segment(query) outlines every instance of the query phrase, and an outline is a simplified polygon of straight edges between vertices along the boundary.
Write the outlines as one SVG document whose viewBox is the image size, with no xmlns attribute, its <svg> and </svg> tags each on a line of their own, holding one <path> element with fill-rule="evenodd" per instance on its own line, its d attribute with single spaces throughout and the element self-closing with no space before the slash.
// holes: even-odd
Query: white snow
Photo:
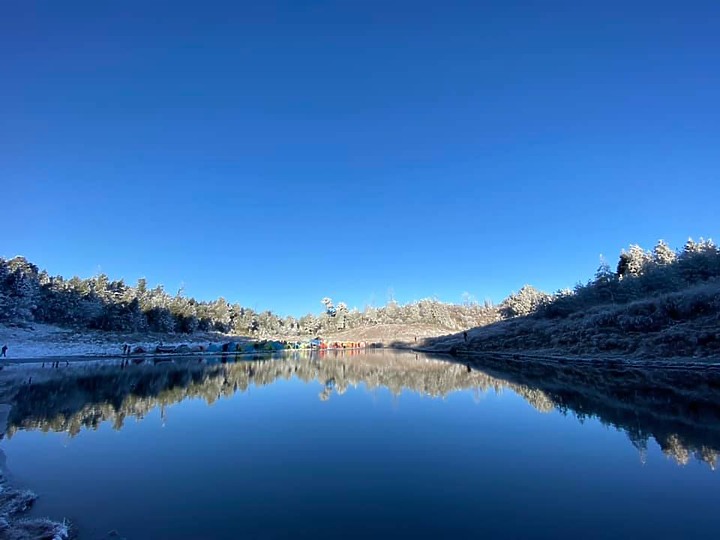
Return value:
<svg viewBox="0 0 720 540">
<path fill-rule="evenodd" d="M 39 359 L 57 357 L 121 356 L 123 351 L 123 344 L 127 343 L 134 348 L 140 346 L 152 352 L 162 339 L 167 344 L 208 344 L 207 339 L 192 341 L 182 341 L 183 336 L 170 336 L 150 338 L 146 335 L 124 335 L 110 332 L 90 331 L 76 332 L 72 330 L 50 325 L 34 324 L 26 328 L 4 326 L 0 324 L 0 345 L 8 345 L 7 358 L 0 358 L 0 364 L 16 360 Z"/>
</svg>

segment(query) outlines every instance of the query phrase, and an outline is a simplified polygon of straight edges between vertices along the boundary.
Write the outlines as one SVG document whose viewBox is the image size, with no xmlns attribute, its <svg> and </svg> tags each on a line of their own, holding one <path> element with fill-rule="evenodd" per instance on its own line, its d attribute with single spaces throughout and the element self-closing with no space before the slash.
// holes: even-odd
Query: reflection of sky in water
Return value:
<svg viewBox="0 0 720 540">
<path fill-rule="evenodd" d="M 456 391 L 438 399 L 405 389 L 398 396 L 383 388 L 350 387 L 340 396 L 334 389 L 328 401 L 317 399 L 326 382 L 278 379 L 274 383 L 225 396 L 210 405 L 196 397 L 167 406 L 153 409 L 141 422 L 128 417 L 122 430 L 115 431 L 108 421 L 71 439 L 66 433 L 19 432 L 1 443 L 16 482 L 36 489 L 41 495 L 33 514 L 75 518 L 88 538 L 116 529 L 127 538 L 216 538 L 299 536 L 382 534 L 412 536 L 456 534 L 551 537 L 706 536 L 720 525 L 715 507 L 720 486 L 716 473 L 696 460 L 681 468 L 650 443 L 644 465 L 625 434 L 592 419 L 582 422 L 554 411 L 542 415 L 511 389 L 483 394 L 480 400 L 472 389 Z"/>
</svg>

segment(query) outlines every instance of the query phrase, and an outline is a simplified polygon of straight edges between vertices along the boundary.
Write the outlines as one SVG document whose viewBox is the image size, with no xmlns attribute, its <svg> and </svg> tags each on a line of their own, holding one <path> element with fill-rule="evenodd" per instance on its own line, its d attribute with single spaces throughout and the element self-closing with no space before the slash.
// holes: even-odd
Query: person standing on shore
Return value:
<svg viewBox="0 0 720 540">
<path fill-rule="evenodd" d="M 7 352 L 8 348 L 7 344 L 4 344 L 1 350 L 0 357 L 7 357 Z"/>
</svg>

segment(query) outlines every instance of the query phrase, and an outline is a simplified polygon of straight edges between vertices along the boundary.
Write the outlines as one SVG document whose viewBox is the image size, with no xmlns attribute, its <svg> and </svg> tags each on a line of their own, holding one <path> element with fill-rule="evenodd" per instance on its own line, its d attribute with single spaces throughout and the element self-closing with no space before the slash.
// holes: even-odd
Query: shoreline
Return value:
<svg viewBox="0 0 720 540">
<path fill-rule="evenodd" d="M 37 362 L 80 361 L 101 358 L 110 360 L 137 359 L 167 359 L 179 356 L 206 356 L 262 353 L 258 351 L 243 352 L 196 350 L 211 344 L 264 340 L 273 341 L 306 341 L 309 336 L 244 336 L 214 332 L 210 333 L 182 334 L 126 333 L 95 331 L 81 331 L 49 325 L 37 325 L 25 328 L 0 325 L 0 342 L 9 346 L 7 357 L 0 358 L 0 367 Z M 518 357 L 540 363 L 576 363 L 584 365 L 606 364 L 611 367 L 616 363 L 666 368 L 672 366 L 679 368 L 720 364 L 720 354 L 701 356 L 651 354 L 625 354 L 607 351 L 591 351 L 579 353 L 561 348 L 533 348 L 509 350 L 501 348 L 478 348 L 477 344 L 464 342 L 461 334 L 447 334 L 447 329 L 437 329 L 434 336 L 426 328 L 424 334 L 417 328 L 400 325 L 386 325 L 381 327 L 352 330 L 321 337 L 327 341 L 365 341 L 369 346 L 454 356 L 458 358 L 489 356 L 513 358 Z M 155 352 L 157 345 L 176 346 L 186 345 L 190 350 L 174 352 Z M 123 347 L 125 343 L 145 349 L 144 353 L 123 354 Z M 470 330 L 471 338 L 480 330 Z"/>
<path fill-rule="evenodd" d="M 720 369 L 720 357 L 689 357 L 685 356 L 671 357 L 634 357 L 615 354 L 596 354 L 584 356 L 551 354 L 541 351 L 522 351 L 514 352 L 487 350 L 483 351 L 458 348 L 441 349 L 395 344 L 373 344 L 363 348 L 291 349 L 243 351 L 150 352 L 127 354 L 103 354 L 88 352 L 76 354 L 69 352 L 52 356 L 48 355 L 32 356 L 17 358 L 7 358 L 0 360 L 0 371 L 5 367 L 60 362 L 90 362 L 96 360 L 117 360 L 140 363 L 150 360 L 160 363 L 180 359 L 199 359 L 211 357 L 263 357 L 279 354 L 296 352 L 355 351 L 369 349 L 380 349 L 415 352 L 443 356 L 458 360 L 502 359 L 525 363 L 531 365 L 527 360 L 532 360 L 532 365 L 570 365 L 612 369 L 622 366 L 637 368 L 648 368 L 682 370 L 714 368 Z"/>
<path fill-rule="evenodd" d="M 0 358 L 0 366 L 6 363 L 24 363 L 30 361 L 36 361 L 71 358 L 134 358 L 155 355 L 159 356 L 179 354 L 171 352 L 154 352 L 158 346 L 178 346 L 185 345 L 191 349 L 181 354 L 221 354 L 222 351 L 196 350 L 201 347 L 207 348 L 209 344 L 219 344 L 231 342 L 264 341 L 307 341 L 316 336 L 273 336 L 253 336 L 218 333 L 220 332 L 187 334 L 124 333 L 97 331 L 81 331 L 49 325 L 36 324 L 29 327 L 15 327 L 0 325 L 0 344 L 8 344 L 7 357 Z M 325 341 L 366 342 L 369 346 L 388 345 L 395 339 L 395 335 L 402 334 L 402 329 L 382 328 L 382 332 L 377 335 L 365 336 L 363 332 L 321 335 Z M 134 349 L 139 346 L 144 349 L 144 353 L 123 354 L 123 344 L 128 344 Z M 423 334 L 417 331 L 417 337 L 429 337 L 430 331 Z M 227 351 L 227 354 L 235 354 L 235 351 Z"/>
<path fill-rule="evenodd" d="M 556 351 L 531 350 L 510 352 L 502 350 L 478 350 L 457 346 L 447 347 L 417 346 L 413 343 L 373 343 L 363 348 L 330 348 L 321 350 L 334 351 L 375 349 L 379 348 L 402 351 L 409 351 L 444 356 L 460 360 L 489 358 L 521 361 L 526 364 L 567 365 L 614 368 L 621 366 L 640 368 L 670 369 L 679 370 L 702 368 L 720 367 L 720 357 L 713 356 L 701 357 L 677 356 L 673 357 L 651 356 L 644 357 L 609 353 L 599 353 L 584 355 L 560 354 Z M 140 353 L 123 354 L 119 352 L 108 353 L 104 348 L 77 351 L 76 347 L 71 346 L 64 348 L 59 343 L 55 343 L 50 353 L 18 356 L 13 355 L 0 359 L 0 370 L 6 367 L 59 362 L 90 362 L 94 360 L 116 360 L 132 362 L 154 361 L 158 363 L 179 358 L 238 357 L 268 356 L 274 353 L 316 351 L 321 349 L 294 349 L 239 351 L 197 351 L 155 352 L 151 350 Z M 178 345 L 196 346 L 201 344 L 207 344 L 207 340 L 177 341 Z M 149 350 L 158 344 L 150 346 L 147 341 Z"/>
<path fill-rule="evenodd" d="M 678 369 L 713 368 L 720 368 L 720 357 L 690 357 L 686 356 L 668 357 L 651 356 L 641 357 L 608 353 L 599 353 L 583 356 L 579 356 L 570 354 L 564 355 L 535 350 L 511 352 L 499 350 L 478 350 L 455 347 L 444 349 L 421 347 L 412 347 L 413 351 L 450 357 L 456 359 L 501 359 L 521 362 L 532 359 L 533 363 L 523 362 L 527 365 L 568 365 L 592 367 L 606 367 L 612 369 L 621 366 L 637 368 Z M 402 346 L 396 349 L 403 350 Z"/>
<path fill-rule="evenodd" d="M 27 357 L 11 359 L 4 363 L 0 360 L 0 371 L 4 367 L 32 365 L 60 362 L 77 363 L 86 362 L 119 360 L 137 364 L 152 360 L 156 364 L 172 361 L 176 359 L 198 359 L 218 357 L 227 359 L 240 357 L 253 359 L 257 357 L 264 358 L 286 353 L 305 353 L 357 351 L 375 349 L 404 350 L 408 349 L 372 344 L 366 347 L 332 347 L 320 349 L 316 348 L 284 349 L 270 350 L 260 349 L 252 351 L 204 351 L 152 352 L 106 355 L 86 353 L 82 354 L 65 354 L 54 356 Z"/>
</svg>

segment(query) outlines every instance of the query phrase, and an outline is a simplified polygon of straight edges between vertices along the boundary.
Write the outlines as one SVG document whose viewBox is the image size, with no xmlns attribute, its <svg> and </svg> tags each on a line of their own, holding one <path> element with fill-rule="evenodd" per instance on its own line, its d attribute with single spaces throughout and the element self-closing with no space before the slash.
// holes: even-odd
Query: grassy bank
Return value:
<svg viewBox="0 0 720 540">
<path fill-rule="evenodd" d="M 433 351 L 472 353 L 503 352 L 523 352 L 549 356 L 594 357 L 620 357 L 633 359 L 683 359 L 692 358 L 707 361 L 720 361 L 720 283 L 712 282 L 622 305 L 608 304 L 574 312 L 564 317 L 549 318 L 540 313 L 505 320 L 468 331 L 467 341 L 461 333 L 425 341 L 424 346 Z"/>
</svg>

